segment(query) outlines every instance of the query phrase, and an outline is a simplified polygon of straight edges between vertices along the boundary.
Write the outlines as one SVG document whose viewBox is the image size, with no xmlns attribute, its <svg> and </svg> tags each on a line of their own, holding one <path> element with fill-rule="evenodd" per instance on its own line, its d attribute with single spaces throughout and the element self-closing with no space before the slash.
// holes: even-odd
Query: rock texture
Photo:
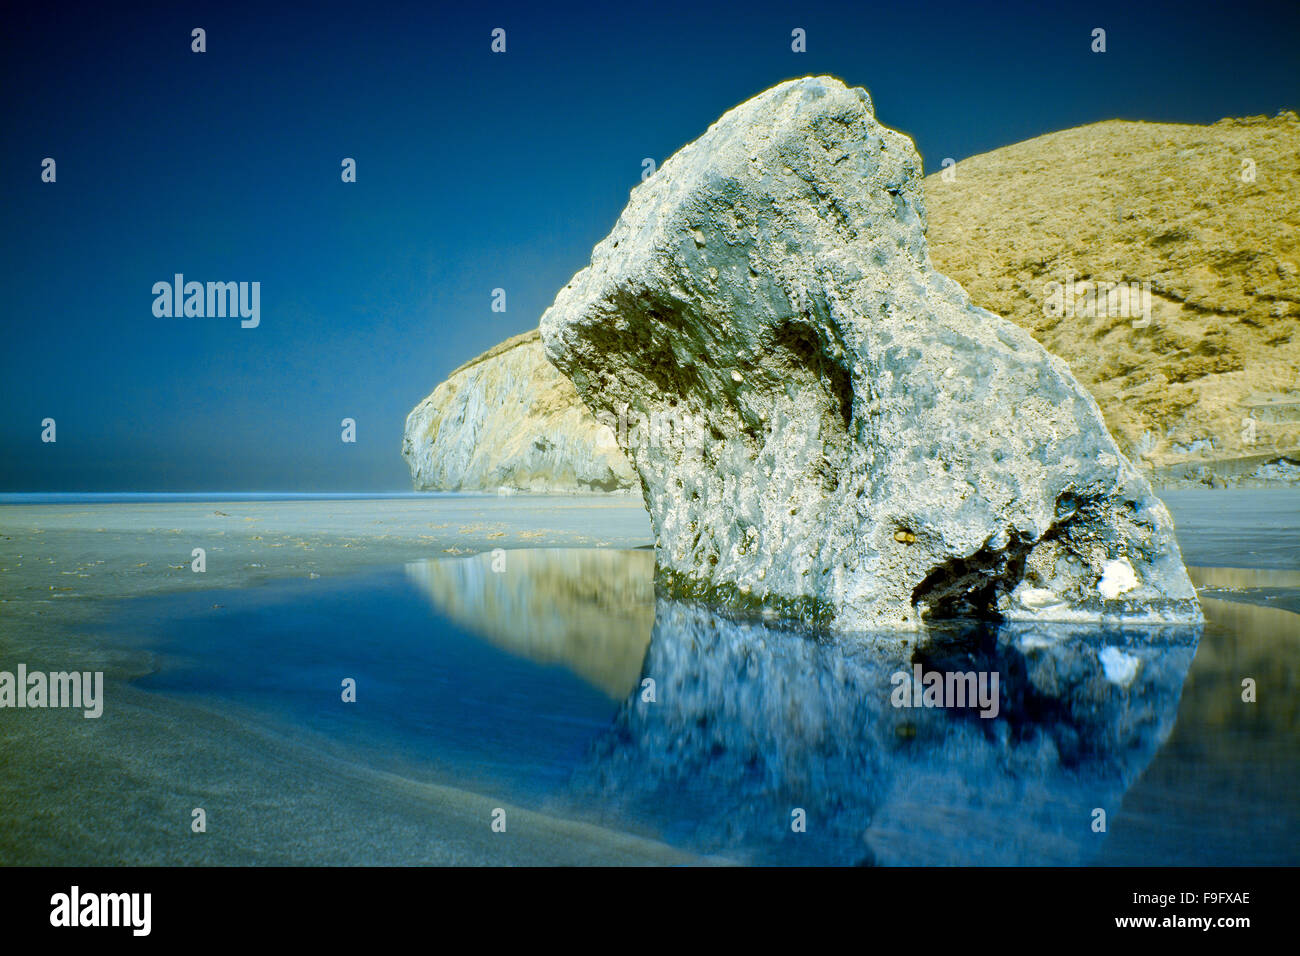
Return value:
<svg viewBox="0 0 1300 956">
<path fill-rule="evenodd" d="M 975 303 L 1014 321 L 1061 358 L 1099 403 L 1109 429 L 1134 463 L 1167 481 L 1176 476 L 1213 480 L 1295 479 L 1295 468 L 1268 464 L 1300 446 L 1300 271 L 1300 119 L 1292 112 L 1269 118 L 1225 119 L 1211 126 L 1110 121 L 1054 133 L 967 159 L 924 180 L 931 257 L 938 269 L 962 283 Z M 1045 311 L 1048 285 L 1073 278 L 1076 283 L 1150 282 L 1150 324 L 1134 328 L 1135 316 Z M 503 436 L 524 450 L 536 439 L 577 445 L 596 425 L 583 407 L 573 436 L 557 435 L 553 418 L 517 420 Z M 552 393 L 563 377 L 545 362 L 535 365 L 537 390 Z M 509 395 L 484 394 L 489 417 L 511 408 Z M 533 490 L 564 485 L 526 467 Z M 509 361 L 509 350 L 497 348 L 470 364 Z M 477 487 L 469 477 L 448 473 L 443 487 Z"/>
<path fill-rule="evenodd" d="M 468 491 L 505 489 L 541 492 L 626 491 L 636 486 L 635 477 L 611 430 L 593 419 L 568 381 L 556 373 L 544 357 L 537 331 L 514 337 L 456 370 L 407 416 L 402 450 L 417 490 Z"/>
<path fill-rule="evenodd" d="M 626 442 L 656 531 L 659 578 L 668 592 L 766 609 L 847 629 L 917 629 L 925 619 L 986 613 L 1028 620 L 1189 620 L 1201 616 L 1163 505 L 1108 435 L 1094 399 L 1026 331 L 976 306 L 929 262 L 919 159 L 909 139 L 875 121 L 867 93 L 824 76 L 783 83 L 732 110 L 635 190 L 614 229 L 541 318 L 546 354 L 594 411 L 657 423 Z"/>
</svg>

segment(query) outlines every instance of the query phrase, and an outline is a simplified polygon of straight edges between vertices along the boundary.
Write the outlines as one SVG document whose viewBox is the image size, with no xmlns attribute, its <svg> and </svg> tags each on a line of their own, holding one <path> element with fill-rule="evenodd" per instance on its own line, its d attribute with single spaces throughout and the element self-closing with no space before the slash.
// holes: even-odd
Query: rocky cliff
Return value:
<svg viewBox="0 0 1300 956">
<path fill-rule="evenodd" d="M 538 333 L 534 331 L 509 339 L 456 370 L 407 416 L 402 450 L 417 490 L 475 491 L 506 489 L 539 492 L 625 491 L 636 486 L 635 477 L 610 428 L 598 423 L 582 403 L 572 385 L 549 364 L 543 354 Z"/>
<path fill-rule="evenodd" d="M 1274 118 L 1228 119 L 1209 126 L 1110 121 L 1055 133 L 964 160 L 925 181 L 930 245 L 934 266 L 963 284 L 975 302 L 1014 321 L 1067 363 L 1097 400 L 1122 449 L 1149 470 L 1264 457 L 1295 449 L 1300 442 L 1300 161 L 1300 117 L 1285 112 Z"/>
</svg>

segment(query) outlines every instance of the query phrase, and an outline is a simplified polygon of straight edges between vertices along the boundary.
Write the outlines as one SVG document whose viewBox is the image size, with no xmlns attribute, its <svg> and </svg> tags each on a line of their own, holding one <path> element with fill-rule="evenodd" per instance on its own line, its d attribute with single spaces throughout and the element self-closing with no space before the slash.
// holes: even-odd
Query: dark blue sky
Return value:
<svg viewBox="0 0 1300 956">
<path fill-rule="evenodd" d="M 529 329 L 614 223 L 649 156 L 659 163 L 733 105 L 786 78 L 827 72 L 870 90 L 881 122 L 914 136 L 927 168 L 1044 133 L 1112 117 L 1200 123 L 1300 106 L 1300 33 L 1295 3 L 950 4 L 849 2 L 712 4 L 598 4 L 551 9 L 545 4 L 311 4 L 274 10 L 269 4 L 25 5 L 6 11 L 0 58 L 5 117 L 0 157 L 0 207 L 3 211 L 3 347 L 0 351 L 0 491 L 396 490 L 410 487 L 399 448 L 405 414 L 455 366 L 505 337 Z M 241 330 L 238 319 L 154 317 L 152 286 L 178 272 L 193 280 L 261 282 L 261 325 Z M 507 54 L 490 53 L 490 31 L 507 29 Z M 1089 52 L 1092 28 L 1107 29 L 1107 53 Z M 358 182 L 340 182 L 342 158 L 358 160 Z M 343 417 L 357 420 L 357 444 L 339 441 Z M 207 29 L 207 53 L 190 52 L 193 27 Z M 789 50 L 794 27 L 807 30 L 808 53 Z M 507 313 L 491 312 L 491 290 L 507 289 Z M 57 443 L 41 443 L 41 420 L 57 420 Z M 57 161 L 57 183 L 39 180 L 44 157 Z"/>
</svg>

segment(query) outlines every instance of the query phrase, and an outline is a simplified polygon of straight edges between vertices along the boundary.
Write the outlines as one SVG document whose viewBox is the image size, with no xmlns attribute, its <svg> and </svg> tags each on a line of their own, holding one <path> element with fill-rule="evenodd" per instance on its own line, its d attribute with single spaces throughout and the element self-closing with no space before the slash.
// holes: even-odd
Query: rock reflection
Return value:
<svg viewBox="0 0 1300 956">
<path fill-rule="evenodd" d="M 442 613 L 500 646 L 537 661 L 566 666 L 620 702 L 609 729 L 599 735 L 573 777 L 565 811 L 666 840 L 684 848 L 749 863 L 1064 865 L 1092 862 L 1102 850 L 1109 830 L 1128 790 L 1170 735 L 1201 628 L 985 624 L 915 635 L 823 635 L 718 613 L 698 604 L 653 597 L 653 552 L 540 549 L 507 552 L 504 571 L 494 572 L 492 554 L 409 564 L 406 571 Z M 917 670 L 997 679 L 997 708 L 925 706 L 924 686 L 912 688 Z M 791 830 L 795 809 L 806 812 L 806 832 Z M 905 685 L 915 706 L 896 706 Z"/>
<path fill-rule="evenodd" d="M 654 553 L 648 550 L 534 549 L 483 553 L 463 558 L 426 560 L 406 564 L 406 574 L 442 614 L 498 646 L 539 663 L 563 665 L 616 700 L 622 700 L 637 684 L 654 620 Z"/>
<path fill-rule="evenodd" d="M 932 635 L 919 647 L 890 638 L 816 637 L 761 622 L 728 619 L 699 606 L 660 599 L 643 675 L 655 680 L 655 701 L 632 694 L 576 779 L 577 790 L 618 817 L 640 821 L 672 841 L 746 862 L 908 864 L 1070 864 L 1086 862 L 1099 851 L 1106 836 L 1093 830 L 1098 810 L 1113 818 L 1128 786 L 1139 776 L 1170 732 L 1200 629 L 1002 625 Z M 895 707 L 895 673 L 914 674 L 918 663 L 923 671 L 998 674 L 1000 702 L 997 717 L 982 718 L 976 708 Z M 806 811 L 806 832 L 792 832 L 792 811 Z"/>
</svg>

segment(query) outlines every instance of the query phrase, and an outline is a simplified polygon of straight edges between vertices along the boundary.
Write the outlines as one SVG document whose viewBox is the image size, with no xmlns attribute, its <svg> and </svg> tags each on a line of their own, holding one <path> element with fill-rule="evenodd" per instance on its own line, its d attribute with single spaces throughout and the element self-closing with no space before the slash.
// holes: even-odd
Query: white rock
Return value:
<svg viewBox="0 0 1300 956">
<path fill-rule="evenodd" d="M 1103 572 L 1098 584 L 1098 590 L 1105 599 L 1111 600 L 1137 587 L 1138 583 L 1134 570 L 1128 561 L 1122 557 L 1106 562 L 1103 566 Z"/>
</svg>

